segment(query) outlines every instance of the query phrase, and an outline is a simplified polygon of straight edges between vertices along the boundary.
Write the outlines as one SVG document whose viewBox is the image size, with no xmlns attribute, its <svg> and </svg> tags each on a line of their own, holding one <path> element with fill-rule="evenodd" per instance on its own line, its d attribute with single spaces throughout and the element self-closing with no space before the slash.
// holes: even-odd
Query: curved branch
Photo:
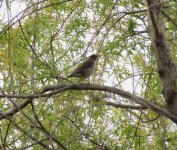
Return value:
<svg viewBox="0 0 177 150">
<path fill-rule="evenodd" d="M 0 95 L 1 99 L 2 97 L 21 98 L 27 98 L 27 100 L 22 103 L 16 108 L 14 108 L 7 112 L 0 114 L 0 120 L 5 118 L 5 116 L 8 116 L 17 113 L 19 109 L 18 110 L 18 108 L 23 109 L 26 106 L 34 99 L 42 97 L 49 97 L 58 93 L 59 93 L 70 90 L 87 90 L 102 91 L 111 93 L 116 94 L 129 100 L 141 105 L 142 106 L 146 108 L 148 108 L 157 113 L 160 115 L 167 116 L 165 117 L 172 119 L 176 124 L 177 120 L 177 117 L 168 111 L 167 109 L 155 104 L 150 101 L 135 95 L 125 91 L 112 87 L 100 85 L 86 84 L 66 84 L 60 85 L 56 84 L 58 85 L 52 85 L 44 88 L 42 92 L 31 95 L 25 95 L 27 96 L 21 95 L 16 96 L 10 95 Z"/>
</svg>

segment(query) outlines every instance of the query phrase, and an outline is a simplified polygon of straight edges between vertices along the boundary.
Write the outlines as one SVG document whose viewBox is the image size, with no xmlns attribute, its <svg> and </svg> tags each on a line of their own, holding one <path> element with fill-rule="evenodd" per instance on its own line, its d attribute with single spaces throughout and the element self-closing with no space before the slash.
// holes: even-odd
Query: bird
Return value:
<svg viewBox="0 0 177 150">
<path fill-rule="evenodd" d="M 83 78 L 87 78 L 91 75 L 92 75 L 95 69 L 96 63 L 96 61 L 100 55 L 98 54 L 94 54 L 90 55 L 84 63 L 83 63 L 78 67 L 70 74 L 65 78 L 69 78 L 76 77 Z"/>
</svg>

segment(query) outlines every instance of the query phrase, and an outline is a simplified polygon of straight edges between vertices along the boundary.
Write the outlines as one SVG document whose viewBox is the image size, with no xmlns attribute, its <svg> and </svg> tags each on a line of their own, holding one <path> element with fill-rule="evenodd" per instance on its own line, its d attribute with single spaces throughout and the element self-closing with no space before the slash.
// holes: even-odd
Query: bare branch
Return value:
<svg viewBox="0 0 177 150">
<path fill-rule="evenodd" d="M 29 104 L 32 100 L 40 97 L 47 97 L 58 94 L 59 93 L 70 90 L 87 90 L 102 91 L 111 93 L 116 94 L 125 98 L 138 104 L 139 104 L 144 107 L 150 109 L 155 112 L 168 118 L 172 119 L 172 120 L 177 122 L 177 117 L 176 117 L 165 108 L 162 107 L 155 104 L 150 101 L 135 95 L 125 91 L 112 87 L 100 85 L 86 84 L 64 84 L 62 85 L 52 85 L 44 88 L 42 92 L 31 95 L 26 96 L 26 98 L 29 98 L 17 107 L 21 109 L 23 108 Z M 14 108 L 9 111 L 0 115 L 0 120 L 5 118 L 5 116 L 8 116 L 18 112 L 19 109 L 15 108 Z M 14 96 L 15 99 L 15 97 L 24 98 L 23 94 L 22 96 L 18 95 L 20 96 Z M 10 96 L 9 94 L 9 97 L 13 97 L 12 95 Z M 2 95 L 1 96 L 2 98 Z"/>
</svg>

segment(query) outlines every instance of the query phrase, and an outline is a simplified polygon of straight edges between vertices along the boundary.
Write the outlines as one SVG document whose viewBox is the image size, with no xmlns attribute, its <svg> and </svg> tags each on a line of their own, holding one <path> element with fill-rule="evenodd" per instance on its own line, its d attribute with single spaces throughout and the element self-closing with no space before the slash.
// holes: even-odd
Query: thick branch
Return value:
<svg viewBox="0 0 177 150">
<path fill-rule="evenodd" d="M 55 85 L 49 86 L 43 89 L 43 92 L 37 94 L 26 96 L 27 100 L 20 104 L 19 107 L 21 109 L 28 105 L 31 101 L 33 99 L 35 99 L 41 97 L 48 97 L 56 94 L 59 93 L 70 90 L 87 90 L 102 91 L 111 93 L 116 94 L 123 97 L 140 105 L 146 108 L 148 108 L 159 114 L 167 117 L 168 118 L 172 119 L 172 120 L 177 122 L 177 118 L 166 109 L 159 106 L 151 102 L 150 101 L 135 95 L 125 91 L 112 87 L 100 85 L 84 84 L 71 84 L 67 85 Z M 5 118 L 5 116 L 8 116 L 18 112 L 18 108 L 14 108 L 6 113 L 0 114 L 0 120 Z M 18 98 L 24 98 L 24 96 L 20 96 L 19 94 Z M 8 96 L 12 98 L 14 96 Z M 15 95 L 14 98 L 17 97 Z M 2 98 L 2 95 L 1 96 Z M 7 95 L 6 96 L 7 98 Z"/>
<path fill-rule="evenodd" d="M 162 8 L 160 0 L 147 0 L 149 11 L 149 34 L 153 50 L 156 58 L 158 69 L 159 75 L 163 84 L 163 94 L 165 99 L 168 106 L 168 109 L 175 114 L 177 114 L 177 89 L 176 84 L 177 70 L 175 65 L 170 54 L 170 49 L 169 49 L 165 35 L 165 24 L 163 20 L 162 9 L 161 11 Z"/>
</svg>

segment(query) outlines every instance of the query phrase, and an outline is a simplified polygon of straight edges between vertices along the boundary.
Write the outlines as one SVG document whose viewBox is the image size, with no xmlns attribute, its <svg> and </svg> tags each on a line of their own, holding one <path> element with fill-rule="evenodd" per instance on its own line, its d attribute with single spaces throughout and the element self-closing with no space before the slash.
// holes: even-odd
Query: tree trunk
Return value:
<svg viewBox="0 0 177 150">
<path fill-rule="evenodd" d="M 176 67 L 172 59 L 165 35 L 165 27 L 162 14 L 162 8 L 160 0 L 147 0 L 149 13 L 148 19 L 149 27 L 149 36 L 151 41 L 152 47 L 152 49 L 154 52 L 158 68 L 158 72 L 160 77 L 163 84 L 163 90 L 162 92 L 168 107 L 169 111 L 174 114 L 177 115 L 177 95 L 176 78 L 177 74 Z"/>
</svg>

